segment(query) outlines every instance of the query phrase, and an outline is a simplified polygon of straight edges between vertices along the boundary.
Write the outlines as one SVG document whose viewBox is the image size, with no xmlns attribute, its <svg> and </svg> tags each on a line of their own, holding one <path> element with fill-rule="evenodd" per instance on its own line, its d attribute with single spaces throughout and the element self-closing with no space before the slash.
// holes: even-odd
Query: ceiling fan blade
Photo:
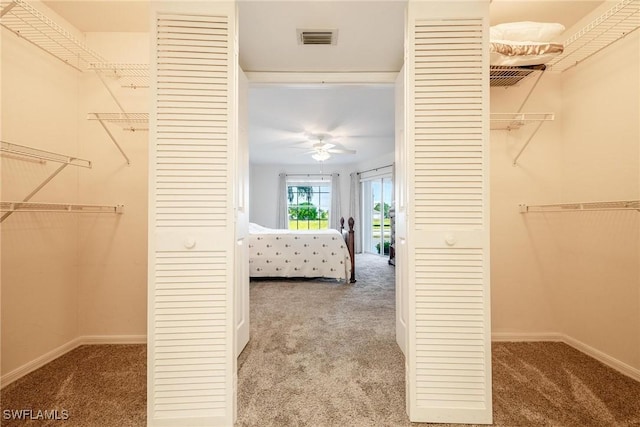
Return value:
<svg viewBox="0 0 640 427">
<path fill-rule="evenodd" d="M 317 142 L 312 145 L 312 148 L 316 150 L 326 150 L 335 147 L 335 144 L 324 142 L 320 141 L 322 142 Z"/>
<path fill-rule="evenodd" d="M 356 150 L 342 149 L 329 149 L 325 151 L 328 151 L 329 153 L 340 154 L 356 154 Z"/>
</svg>

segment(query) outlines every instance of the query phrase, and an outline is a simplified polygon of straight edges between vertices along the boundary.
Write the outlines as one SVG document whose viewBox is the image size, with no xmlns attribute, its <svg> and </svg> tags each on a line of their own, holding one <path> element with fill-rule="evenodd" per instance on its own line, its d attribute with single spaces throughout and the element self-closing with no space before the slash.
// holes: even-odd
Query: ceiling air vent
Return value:
<svg viewBox="0 0 640 427">
<path fill-rule="evenodd" d="M 337 41 L 337 29 L 297 29 L 298 44 L 307 45 L 336 45 Z"/>
</svg>

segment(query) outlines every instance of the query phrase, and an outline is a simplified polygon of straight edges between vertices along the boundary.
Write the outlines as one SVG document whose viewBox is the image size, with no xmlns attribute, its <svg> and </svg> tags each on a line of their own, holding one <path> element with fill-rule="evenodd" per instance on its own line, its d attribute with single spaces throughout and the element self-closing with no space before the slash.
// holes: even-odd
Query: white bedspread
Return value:
<svg viewBox="0 0 640 427">
<path fill-rule="evenodd" d="M 347 280 L 350 276 L 351 270 L 350 256 L 344 239 L 338 230 L 289 230 L 271 229 L 251 224 L 250 229 L 249 251 L 250 255 L 250 277 L 319 277 L 341 279 Z"/>
</svg>

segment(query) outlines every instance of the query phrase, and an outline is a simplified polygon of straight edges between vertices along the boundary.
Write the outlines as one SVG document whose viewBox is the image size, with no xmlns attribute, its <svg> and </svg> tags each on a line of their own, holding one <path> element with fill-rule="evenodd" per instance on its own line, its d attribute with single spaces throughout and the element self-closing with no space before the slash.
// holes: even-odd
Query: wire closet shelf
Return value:
<svg viewBox="0 0 640 427">
<path fill-rule="evenodd" d="M 88 120 L 94 120 L 121 125 L 123 130 L 135 132 L 136 131 L 148 131 L 149 113 L 101 113 L 94 112 L 92 113 L 88 113 Z"/>
<path fill-rule="evenodd" d="M 614 43 L 624 38 L 640 28 L 640 0 L 623 0 L 589 23 L 564 42 L 564 52 L 549 62 L 550 69 L 556 71 L 564 71 L 577 65 Z"/>
<path fill-rule="evenodd" d="M 121 87 L 133 89 L 142 88 L 148 88 L 150 84 L 149 75 L 149 64 L 117 63 L 103 63 L 93 63 L 89 64 L 88 68 L 106 77 L 117 80 L 117 81 Z"/>
<path fill-rule="evenodd" d="M 92 165 L 91 161 L 70 156 L 25 146 L 4 141 L 1 141 L 0 152 L 8 154 L 17 157 L 23 157 L 45 161 L 48 161 L 82 167 L 91 169 Z"/>
<path fill-rule="evenodd" d="M 516 130 L 527 124 L 549 121 L 553 121 L 555 117 L 553 113 L 490 113 L 490 130 Z"/>
<path fill-rule="evenodd" d="M 545 65 L 519 67 L 517 66 L 502 66 L 492 65 L 490 68 L 490 87 L 502 87 L 506 88 L 519 85 L 523 81 L 531 77 L 542 74 L 547 69 Z"/>
<path fill-rule="evenodd" d="M 112 206 L 106 205 L 77 204 L 55 203 L 25 202 L 13 201 L 2 201 L 0 204 L 0 212 L 50 212 L 83 213 L 109 213 L 122 214 L 124 211 L 124 205 L 116 205 Z"/>
<path fill-rule="evenodd" d="M 521 213 L 534 213 L 557 212 L 595 211 L 607 211 L 630 210 L 634 210 L 640 212 L 640 200 L 628 200 L 626 201 L 611 201 L 589 202 L 564 203 L 540 205 L 532 205 L 520 204 L 519 209 Z"/>
<path fill-rule="evenodd" d="M 0 25 L 32 44 L 79 71 L 83 71 L 87 68 L 89 63 L 106 62 L 104 58 L 81 42 L 68 31 L 53 21 L 38 10 L 23 0 L 14 0 L 10 1 L 2 0 L 0 4 Z"/>
</svg>

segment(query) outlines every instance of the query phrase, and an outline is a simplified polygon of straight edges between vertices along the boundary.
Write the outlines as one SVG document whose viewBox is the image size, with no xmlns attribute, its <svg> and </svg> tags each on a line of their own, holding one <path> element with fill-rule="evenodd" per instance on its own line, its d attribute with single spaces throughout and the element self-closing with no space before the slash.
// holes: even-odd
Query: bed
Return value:
<svg viewBox="0 0 640 427">
<path fill-rule="evenodd" d="M 292 278 L 296 277 L 315 278 L 329 278 L 355 282 L 353 257 L 348 244 L 349 237 L 353 239 L 352 219 L 349 232 L 334 230 L 298 230 L 272 229 L 251 223 L 249 229 L 249 252 L 250 276 L 255 278 L 276 277 Z"/>
</svg>

